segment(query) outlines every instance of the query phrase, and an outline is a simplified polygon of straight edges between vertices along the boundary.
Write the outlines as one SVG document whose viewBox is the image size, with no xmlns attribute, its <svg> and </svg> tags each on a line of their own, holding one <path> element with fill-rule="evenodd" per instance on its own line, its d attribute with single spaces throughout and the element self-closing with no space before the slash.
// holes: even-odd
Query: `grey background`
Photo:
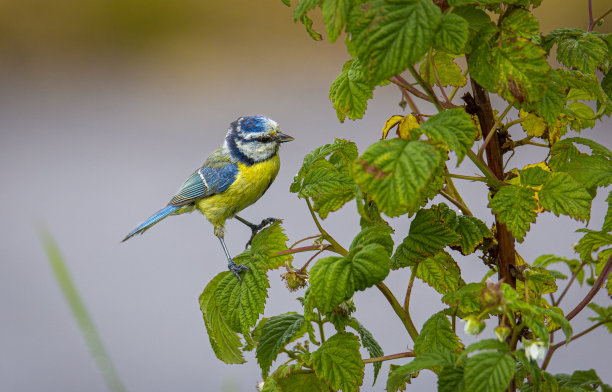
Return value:
<svg viewBox="0 0 612 392">
<path fill-rule="evenodd" d="M 225 365 L 216 359 L 209 344 L 197 300 L 206 283 L 226 267 L 223 253 L 209 223 L 199 214 L 171 217 L 141 237 L 119 244 L 126 232 L 164 205 L 181 183 L 220 144 L 229 123 L 242 114 L 267 114 L 297 140 L 281 146 L 281 173 L 266 195 L 243 216 L 254 221 L 267 216 L 282 217 L 290 241 L 317 233 L 304 202 L 287 190 L 306 153 L 336 137 L 354 140 L 361 150 L 376 140 L 387 116 L 400 113 L 398 91 L 392 86 L 377 89 L 364 119 L 339 124 L 326 94 L 347 57 L 341 44 L 315 43 L 308 38 L 301 26 L 291 23 L 291 11 L 275 0 L 250 4 L 234 1 L 223 4 L 179 2 L 180 18 L 154 0 L 150 5 L 161 14 L 141 15 L 149 4 L 132 0 L 134 18 L 147 28 L 133 29 L 122 9 L 99 15 L 105 4 L 91 1 L 88 7 L 67 0 L 46 8 L 43 2 L 0 2 L 0 27 L 4 28 L 0 74 L 0 177 L 2 181 L 0 227 L 0 391 L 102 391 L 107 390 L 48 265 L 35 227 L 46 224 L 59 244 L 68 266 L 118 372 L 130 391 L 252 390 L 261 376 L 253 355 L 247 354 L 247 365 Z M 356 317 L 373 332 L 387 354 L 403 351 L 413 343 L 378 290 L 370 290 L 355 295 Z M 529 262 L 544 252 L 571 256 L 580 223 L 543 213 L 518 251 Z M 595 368 L 607 382 L 611 382 L 605 357 L 611 347 L 608 333 L 602 328 L 557 352 L 549 368 L 553 372 Z M 352 202 L 322 223 L 342 243 L 347 245 L 358 230 L 358 219 Z M 298 293 L 289 293 L 273 271 L 265 316 L 299 310 Z M 442 305 L 439 294 L 417 282 L 411 308 L 417 328 Z M 566 1 L 564 7 L 549 7 L 540 13 L 558 12 L 542 29 L 571 25 L 583 26 L 586 18 L 582 2 Z M 455 181 L 472 211 L 490 223 L 484 185 Z M 227 242 L 232 254 L 240 252 L 249 234 L 244 226 L 232 220 L 227 226 Z M 479 280 L 486 271 L 475 257 L 463 257 L 453 252 L 468 280 Z M 543 149 L 524 147 L 510 163 L 509 168 L 544 159 Z M 593 204 L 590 228 L 602 227 L 607 191 L 600 191 Z M 609 119 L 583 134 L 612 148 Z M 400 270 L 385 280 L 398 298 L 402 298 L 410 272 Z M 384 390 L 388 361 L 379 380 L 372 388 L 372 365 L 367 365 L 363 390 Z M 424 371 L 408 390 L 432 390 L 436 377 Z M 562 306 L 567 313 L 579 302 L 587 289 L 574 287 Z M 397 245 L 408 232 L 409 218 L 392 219 Z M 574 322 L 576 333 L 584 328 L 590 310 L 585 310 Z M 477 169 L 467 160 L 456 173 L 475 174 Z M 309 255 L 299 255 L 293 264 L 300 267 Z M 606 306 L 609 300 L 602 292 L 595 299 Z M 422 111 L 432 113 L 435 109 L 419 101 Z M 167 16 L 177 25 L 158 23 Z M 490 327 L 483 334 L 493 336 Z"/>
</svg>

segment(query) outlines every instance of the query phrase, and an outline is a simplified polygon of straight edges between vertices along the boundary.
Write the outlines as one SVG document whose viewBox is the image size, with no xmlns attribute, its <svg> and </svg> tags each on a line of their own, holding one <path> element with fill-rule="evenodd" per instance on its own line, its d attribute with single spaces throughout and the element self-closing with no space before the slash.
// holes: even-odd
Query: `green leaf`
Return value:
<svg viewBox="0 0 612 392">
<path fill-rule="evenodd" d="M 235 261 L 251 259 L 251 262 L 257 263 L 265 270 L 275 269 L 285 265 L 285 263 L 293 259 L 293 255 L 286 255 L 278 256 L 275 254 L 288 249 L 286 244 L 288 239 L 278 221 L 259 231 L 252 241 L 250 249 L 246 250 L 240 255 L 235 257 Z"/>
<path fill-rule="evenodd" d="M 589 192 L 572 179 L 570 175 L 566 173 L 552 173 L 548 180 L 544 184 L 541 189 L 537 192 L 541 206 L 545 209 L 552 212 L 557 216 L 560 214 L 567 215 L 577 220 L 588 222 L 590 218 L 590 212 L 592 197 Z"/>
<path fill-rule="evenodd" d="M 588 128 L 594 127 L 595 123 L 594 119 L 596 116 L 592 109 L 589 106 L 582 102 L 572 102 L 563 109 L 562 112 L 568 118 L 566 118 L 569 123 L 571 129 L 578 132 L 583 129 Z"/>
<path fill-rule="evenodd" d="M 549 73 L 549 78 L 546 84 L 544 92 L 538 100 L 531 102 L 525 102 L 524 107 L 530 111 L 534 111 L 546 121 L 549 127 L 553 127 L 555 123 L 566 103 L 566 87 L 564 79 L 561 73 L 564 70 L 551 70 Z"/>
<path fill-rule="evenodd" d="M 383 246 L 376 244 L 369 244 L 357 251 L 351 258 L 339 257 L 329 257 L 318 260 L 316 264 L 310 270 L 310 282 L 312 291 L 317 307 L 325 313 L 329 312 L 343 301 L 352 297 L 355 291 L 360 291 L 379 283 L 388 275 L 390 267 L 389 257 Z"/>
<path fill-rule="evenodd" d="M 560 308 L 556 308 L 551 309 L 540 307 L 538 307 L 541 312 L 545 315 L 553 322 L 557 325 L 560 326 L 568 342 L 573 336 L 573 328 L 569 322 L 564 316 Z M 557 309 L 560 311 L 558 312 L 553 309 Z"/>
<path fill-rule="evenodd" d="M 343 123 L 347 116 L 353 120 L 362 118 L 365 113 L 367 106 L 367 101 L 372 98 L 373 90 L 365 70 L 358 59 L 353 59 L 345 63 L 341 72 L 335 80 L 331 84 L 329 92 L 329 97 L 336 111 L 339 121 Z"/>
<path fill-rule="evenodd" d="M 463 346 L 456 335 L 453 331 L 451 324 L 444 312 L 438 312 L 432 316 L 425 322 L 415 343 L 414 347 L 414 351 L 417 357 L 428 352 L 437 351 L 447 351 L 457 353 L 463 348 Z"/>
<path fill-rule="evenodd" d="M 520 109 L 519 116 L 524 120 L 521 124 L 522 128 L 526 132 L 528 136 L 537 137 L 542 137 L 547 128 L 547 124 L 544 119 L 536 114 L 532 113 L 528 113 Z"/>
<path fill-rule="evenodd" d="M 248 330 L 255 325 L 259 317 L 263 313 L 267 295 L 267 291 L 269 284 L 264 268 L 259 264 L 248 260 L 243 261 L 242 258 L 237 256 L 233 260 L 238 264 L 242 263 L 248 267 L 250 271 L 242 274 L 242 281 L 239 281 L 234 274 L 228 271 L 220 274 L 224 277 L 221 279 L 215 292 L 216 301 L 220 307 L 223 317 L 232 330 L 239 333 L 248 334 Z"/>
<path fill-rule="evenodd" d="M 460 236 L 446 224 L 440 215 L 435 211 L 429 209 L 425 210 L 420 210 L 415 216 L 410 226 L 409 234 L 398 247 L 393 257 L 392 266 L 393 269 L 409 266 L 414 266 L 419 262 L 435 255 L 446 246 L 457 244 L 460 240 Z"/>
<path fill-rule="evenodd" d="M 612 244 L 612 234 L 599 231 L 595 231 L 587 229 L 580 229 L 576 232 L 582 232 L 586 233 L 579 241 L 577 246 L 575 247 L 576 251 L 580 254 L 580 258 L 584 261 L 593 261 L 592 253 L 596 251 L 600 248 Z"/>
<path fill-rule="evenodd" d="M 519 171 L 520 181 L 521 185 L 531 187 L 538 187 L 544 184 L 548 180 L 550 176 L 550 172 L 545 170 L 538 166 L 533 166 Z"/>
<path fill-rule="evenodd" d="M 448 50 L 453 53 L 460 53 L 467 41 L 468 37 L 468 22 L 460 16 L 451 13 L 442 15 L 440 22 L 439 28 L 434 37 L 434 42 L 437 48 Z"/>
<path fill-rule="evenodd" d="M 460 365 L 452 366 L 446 365 L 448 366 L 444 366 L 438 377 L 438 392 L 465 392 L 465 384 L 464 377 L 465 365 Z"/>
<path fill-rule="evenodd" d="M 602 231 L 607 232 L 611 232 L 612 230 L 612 193 L 611 191 L 606 199 L 607 204 L 608 202 L 608 209 L 606 214 L 605 217 L 602 229 Z"/>
<path fill-rule="evenodd" d="M 514 374 L 515 368 L 515 363 L 511 356 L 506 353 L 491 351 L 477 354 L 469 358 L 465 366 L 465 387 L 467 391 L 476 392 L 502 392 L 506 390 Z"/>
<path fill-rule="evenodd" d="M 434 65 L 442 86 L 465 86 L 467 82 L 466 78 L 463 74 L 461 68 L 453 61 L 453 57 L 449 54 L 444 52 L 438 52 L 433 55 L 433 63 L 428 59 L 422 62 L 419 69 L 419 72 L 422 77 L 428 84 L 432 86 L 437 84 L 437 82 L 433 66 Z"/>
<path fill-rule="evenodd" d="M 262 370 L 262 375 L 264 379 L 267 377 L 272 363 L 277 357 L 282 348 L 287 344 L 303 336 L 306 332 L 306 327 L 303 316 L 293 312 L 272 317 L 264 322 L 261 328 L 261 336 L 257 339 L 256 358 Z"/>
<path fill-rule="evenodd" d="M 382 357 L 384 353 L 382 349 L 369 330 L 368 330 L 360 323 L 356 319 L 352 318 L 350 322 L 351 327 L 355 329 L 359 334 L 363 347 L 367 349 L 368 353 L 370 354 L 370 358 Z M 373 363 L 374 374 L 374 378 L 373 385 L 375 384 L 377 377 L 382 365 L 382 361 Z"/>
<path fill-rule="evenodd" d="M 199 298 L 200 307 L 202 312 L 204 321 L 212 348 L 217 358 L 227 363 L 239 364 L 246 362 L 241 351 L 242 343 L 239 337 L 229 326 L 224 317 L 219 303 L 215 294 L 220 283 L 225 277 L 225 273 L 221 273 L 210 281 Z"/>
<path fill-rule="evenodd" d="M 302 17 L 308 13 L 309 11 L 313 9 L 319 4 L 320 0 L 299 0 L 298 4 L 295 9 L 293 15 L 293 21 L 296 22 Z"/>
<path fill-rule="evenodd" d="M 311 168 L 319 161 L 323 160 L 328 156 L 330 156 L 330 161 L 336 169 L 346 168 L 346 172 L 358 155 L 357 148 L 354 142 L 341 139 L 335 139 L 333 144 L 326 144 L 317 148 L 305 156 L 301 167 L 298 173 L 294 178 L 293 182 L 290 187 L 290 191 L 294 193 L 299 193 L 303 185 L 303 180 Z"/>
<path fill-rule="evenodd" d="M 451 150 L 457 153 L 458 160 L 457 165 L 459 165 L 467 152 L 472 146 L 476 137 L 476 128 L 470 116 L 461 108 L 455 108 L 446 110 L 435 115 L 423 123 L 419 129 L 434 141 L 439 142 L 447 146 Z"/>
<path fill-rule="evenodd" d="M 502 223 L 506 225 L 518 242 L 522 242 L 526 233 L 529 229 L 531 223 L 535 222 L 536 214 L 538 206 L 534 191 L 528 188 L 512 185 L 501 187 L 491 200 L 489 205 Z"/>
<path fill-rule="evenodd" d="M 350 15 L 349 30 L 359 59 L 372 74 L 372 83 L 376 84 L 383 80 L 402 72 L 419 61 L 433 44 L 435 34 L 441 18 L 441 13 L 439 8 L 429 0 L 401 0 L 390 2 L 379 0 L 371 0 L 358 7 L 354 7 Z"/>
<path fill-rule="evenodd" d="M 468 60 L 470 75 L 485 88 L 492 91 L 496 91 L 505 99 L 510 102 L 517 101 L 521 103 L 525 101 L 532 103 L 536 102 L 543 96 L 548 84 L 550 67 L 546 61 L 545 53 L 543 49 L 526 38 L 504 36 L 500 45 L 498 37 L 499 32 L 488 24 L 482 32 L 481 37 L 474 41 L 471 55 Z"/>
<path fill-rule="evenodd" d="M 323 20 L 326 26 L 328 39 L 331 43 L 335 42 L 347 21 L 351 6 L 351 0 L 325 0 L 321 6 Z"/>
<path fill-rule="evenodd" d="M 387 383 L 387 392 L 394 392 L 400 390 L 404 390 L 406 383 L 410 381 L 410 379 L 413 374 L 422 370 L 442 366 L 450 366 L 454 364 L 455 358 L 451 352 L 437 351 L 430 351 L 419 355 L 410 362 L 394 369 L 390 374 Z"/>
<path fill-rule="evenodd" d="M 610 56 L 606 44 L 603 39 L 593 33 L 577 29 L 558 29 L 551 32 L 549 36 L 557 45 L 557 60 L 568 68 L 574 68 L 578 69 L 584 73 L 593 74 L 597 68 L 601 67 L 607 70 L 610 63 Z"/>
<path fill-rule="evenodd" d="M 298 196 L 302 198 L 312 198 L 314 210 L 318 212 L 321 218 L 325 219 L 330 212 L 336 211 L 356 196 L 356 189 L 354 181 L 345 171 L 339 170 L 327 160 L 320 160 L 310 167 L 305 176 Z"/>
<path fill-rule="evenodd" d="M 530 39 L 539 33 L 539 23 L 537 19 L 531 15 L 530 11 L 520 8 L 516 8 L 508 15 L 503 18 L 501 27 L 503 32 L 512 36 Z"/>
<path fill-rule="evenodd" d="M 450 307 L 457 307 L 459 311 L 465 314 L 474 313 L 482 311 L 482 306 L 480 300 L 480 295 L 485 286 L 484 283 L 470 283 L 461 287 L 456 291 L 445 294 L 442 298 L 443 302 L 447 303 Z"/>
<path fill-rule="evenodd" d="M 301 391 L 324 392 L 331 392 L 331 390 L 327 384 L 316 376 L 315 372 L 293 366 L 281 365 L 272 375 L 265 380 L 264 386 L 261 392 L 286 392 Z"/>
<path fill-rule="evenodd" d="M 433 180 L 441 161 L 441 155 L 438 150 L 430 145 L 420 141 L 412 141 L 403 139 L 381 140 L 369 146 L 356 163 L 353 170 L 354 179 L 361 189 L 372 198 L 382 212 L 389 216 L 398 216 L 410 211 L 415 212 L 427 187 Z"/>
<path fill-rule="evenodd" d="M 425 259 L 425 260 L 418 262 L 416 269 L 416 276 L 440 293 L 445 294 L 457 290 L 460 284 L 463 284 L 463 280 L 461 279 L 459 266 L 449 254 L 443 251 L 441 251 L 434 256 Z"/>
<path fill-rule="evenodd" d="M 600 322 L 604 323 L 609 332 L 612 333 L 612 305 L 607 307 L 603 307 L 594 303 L 589 303 L 587 306 L 597 313 L 597 317 L 589 317 L 589 320 L 596 322 Z"/>
<path fill-rule="evenodd" d="M 364 370 L 364 364 L 361 358 L 359 351 L 360 344 L 358 339 L 355 335 L 348 333 L 343 334 L 336 334 L 323 343 L 319 349 L 312 354 L 313 367 L 317 376 L 329 383 L 333 389 L 338 390 L 340 389 L 345 392 L 358 391 L 363 382 Z"/>
<path fill-rule="evenodd" d="M 360 247 L 366 246 L 370 244 L 378 244 L 382 246 L 390 257 L 393 253 L 394 243 L 391 237 L 392 229 L 387 226 L 382 226 L 377 225 L 373 226 L 369 226 L 362 229 L 353 240 L 349 248 L 351 251 Z"/>
<path fill-rule="evenodd" d="M 491 238 L 493 235 L 484 222 L 472 216 L 458 215 L 445 204 L 443 202 L 439 207 L 442 213 L 442 216 L 447 226 L 461 236 L 460 244 L 463 255 L 467 255 L 473 253 L 477 246 L 478 246 L 483 242 L 484 238 Z"/>
<path fill-rule="evenodd" d="M 609 158 L 603 155 L 588 155 L 580 152 L 573 144 L 573 138 L 559 141 L 553 145 L 549 161 L 549 165 L 553 171 L 568 173 L 571 177 L 586 189 L 602 186 L 606 186 L 612 183 L 612 163 Z"/>
</svg>

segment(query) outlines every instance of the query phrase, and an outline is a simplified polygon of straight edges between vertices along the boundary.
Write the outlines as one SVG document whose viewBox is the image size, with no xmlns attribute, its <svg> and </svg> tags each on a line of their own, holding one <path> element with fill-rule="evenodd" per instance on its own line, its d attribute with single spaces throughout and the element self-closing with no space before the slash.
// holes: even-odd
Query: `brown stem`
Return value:
<svg viewBox="0 0 612 392">
<path fill-rule="evenodd" d="M 510 273 L 510 266 L 515 264 L 515 240 L 508 228 L 496 217 L 497 239 L 499 252 L 498 253 L 498 278 L 509 284 L 514 288 L 516 287 L 515 277 Z M 474 96 L 473 98 L 475 106 L 472 108 L 477 115 L 485 140 L 491 131 L 496 132 L 493 128 L 495 122 L 493 111 L 488 92 L 475 81 L 471 78 L 471 83 Z M 497 132 L 490 140 L 486 147 L 487 161 L 487 165 L 499 181 L 504 179 L 503 162 L 501 149 Z"/>
<path fill-rule="evenodd" d="M 587 31 L 592 31 L 595 26 L 608 15 L 611 13 L 612 13 L 612 8 L 611 8 L 608 10 L 603 14 L 599 17 L 594 20 L 590 23 Z"/>
<path fill-rule="evenodd" d="M 592 299 L 601 288 L 604 282 L 612 270 L 612 256 L 610 256 L 597 279 L 593 286 L 582 301 L 566 316 L 566 320 L 570 320 L 576 316 Z"/>
<path fill-rule="evenodd" d="M 366 359 L 363 360 L 364 363 L 373 363 L 396 359 L 400 358 L 411 357 L 415 357 L 415 353 L 413 351 L 409 351 L 407 352 L 399 353 L 395 354 L 378 357 Z"/>
<path fill-rule="evenodd" d="M 564 297 L 575 280 L 578 274 L 586 264 L 584 261 L 578 268 L 575 272 L 573 272 L 571 277 L 567 285 L 564 290 L 556 301 L 552 303 L 554 307 L 555 306 L 558 306 Z"/>
<path fill-rule="evenodd" d="M 405 79 L 399 75 L 397 75 L 389 79 L 391 82 L 404 89 L 415 96 L 425 101 L 433 103 L 433 100 L 426 94 L 414 87 Z M 461 107 L 456 105 L 449 102 L 442 102 L 441 105 L 445 108 L 454 108 Z"/>
<path fill-rule="evenodd" d="M 326 250 L 332 248 L 332 245 L 328 244 L 323 244 L 325 245 L 311 245 L 297 248 L 289 249 L 282 251 L 278 252 L 273 256 L 279 256 L 304 252 L 316 250 Z"/>
<path fill-rule="evenodd" d="M 312 260 L 313 260 L 327 248 L 323 248 L 325 249 L 321 249 L 317 252 L 304 264 L 302 268 L 300 268 L 299 272 L 304 273 L 306 269 Z"/>
<path fill-rule="evenodd" d="M 399 78 L 397 76 L 391 78 L 390 81 L 398 86 L 404 98 L 417 118 L 420 124 L 424 121 L 422 114 L 416 105 L 414 101 L 410 95 L 408 90 L 401 84 L 396 81 L 395 78 Z"/>
</svg>

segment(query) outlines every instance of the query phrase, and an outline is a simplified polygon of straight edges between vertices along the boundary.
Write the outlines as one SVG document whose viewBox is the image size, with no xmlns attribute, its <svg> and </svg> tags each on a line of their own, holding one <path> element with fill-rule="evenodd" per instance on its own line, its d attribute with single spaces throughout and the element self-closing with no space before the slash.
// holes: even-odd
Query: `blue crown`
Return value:
<svg viewBox="0 0 612 392">
<path fill-rule="evenodd" d="M 270 120 L 263 116 L 248 116 L 239 118 L 236 122 L 238 130 L 247 133 L 255 133 L 266 132 L 268 129 L 270 124 Z"/>
</svg>

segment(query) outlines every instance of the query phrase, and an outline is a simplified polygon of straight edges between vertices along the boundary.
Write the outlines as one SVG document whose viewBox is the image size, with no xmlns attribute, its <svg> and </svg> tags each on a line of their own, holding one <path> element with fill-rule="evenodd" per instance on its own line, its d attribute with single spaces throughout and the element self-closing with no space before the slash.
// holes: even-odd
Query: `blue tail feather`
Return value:
<svg viewBox="0 0 612 392">
<path fill-rule="evenodd" d="M 149 228 L 169 215 L 175 212 L 181 208 L 180 206 L 175 206 L 169 205 L 164 208 L 153 215 L 143 222 L 136 228 L 127 235 L 121 242 L 124 242 L 133 236 L 137 234 L 141 234 Z"/>
</svg>

